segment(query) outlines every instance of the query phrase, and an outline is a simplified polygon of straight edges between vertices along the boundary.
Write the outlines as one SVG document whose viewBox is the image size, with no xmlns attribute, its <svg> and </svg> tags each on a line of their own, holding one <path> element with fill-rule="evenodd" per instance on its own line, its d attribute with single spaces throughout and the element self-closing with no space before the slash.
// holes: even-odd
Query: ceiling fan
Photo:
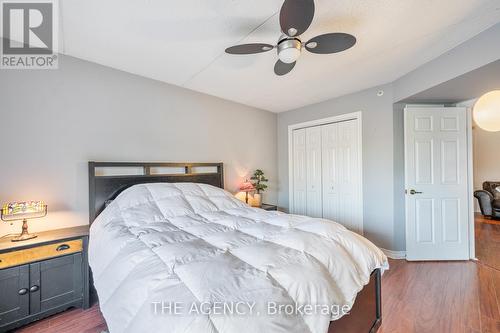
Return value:
<svg viewBox="0 0 500 333">
<path fill-rule="evenodd" d="M 224 51 L 229 54 L 242 55 L 261 53 L 269 51 L 276 48 L 279 60 L 275 63 L 274 70 L 275 74 L 281 76 L 290 72 L 294 67 L 300 55 L 303 48 L 310 52 L 320 54 L 328 54 L 341 52 L 350 48 L 356 43 L 356 38 L 350 34 L 342 33 L 328 33 L 317 36 L 304 43 L 300 40 L 300 35 L 304 33 L 309 27 L 313 19 L 315 10 L 314 0 L 285 0 L 280 11 L 280 25 L 283 33 L 280 37 L 277 45 L 261 43 L 242 44 L 230 47 Z"/>
</svg>

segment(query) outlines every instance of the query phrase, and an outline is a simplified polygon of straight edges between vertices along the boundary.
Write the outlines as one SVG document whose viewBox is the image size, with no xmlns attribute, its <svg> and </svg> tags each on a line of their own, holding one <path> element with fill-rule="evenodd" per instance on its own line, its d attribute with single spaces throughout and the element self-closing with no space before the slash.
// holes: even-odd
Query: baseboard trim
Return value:
<svg viewBox="0 0 500 333">
<path fill-rule="evenodd" d="M 406 257 L 406 251 L 397 251 L 389 250 L 381 248 L 381 249 L 386 256 L 392 259 L 405 259 Z"/>
</svg>

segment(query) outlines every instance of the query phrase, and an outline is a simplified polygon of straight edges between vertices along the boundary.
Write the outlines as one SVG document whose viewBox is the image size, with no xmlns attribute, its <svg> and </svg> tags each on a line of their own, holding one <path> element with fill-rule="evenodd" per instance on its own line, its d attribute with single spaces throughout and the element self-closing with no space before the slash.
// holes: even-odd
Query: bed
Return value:
<svg viewBox="0 0 500 333">
<path fill-rule="evenodd" d="M 111 332 L 240 332 L 303 332 L 318 333 L 375 332 L 381 322 L 381 274 L 388 266 L 386 256 L 372 243 L 332 221 L 251 208 L 224 190 L 223 163 L 123 163 L 89 162 L 89 209 L 90 223 L 89 262 L 92 272 L 92 281 L 98 297 L 100 308 Z M 120 173 L 111 170 L 127 171 Z"/>
</svg>

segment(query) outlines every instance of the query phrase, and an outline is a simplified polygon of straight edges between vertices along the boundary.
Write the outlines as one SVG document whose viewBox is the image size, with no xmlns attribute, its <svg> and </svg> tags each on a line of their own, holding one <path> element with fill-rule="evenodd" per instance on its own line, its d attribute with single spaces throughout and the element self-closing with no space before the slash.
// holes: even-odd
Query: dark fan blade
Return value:
<svg viewBox="0 0 500 333">
<path fill-rule="evenodd" d="M 290 72 L 294 67 L 296 63 L 297 62 L 289 63 L 285 63 L 280 60 L 278 60 L 275 65 L 274 67 L 274 71 L 276 75 L 281 76 L 286 74 Z"/>
<path fill-rule="evenodd" d="M 272 50 L 274 47 L 273 45 L 260 43 L 254 43 L 252 44 L 245 44 L 233 46 L 226 49 L 225 52 L 231 54 L 236 54 L 240 55 L 249 54 L 253 54 L 265 52 Z"/>
<path fill-rule="evenodd" d="M 320 35 L 311 39 L 305 44 L 305 48 L 309 51 L 313 53 L 322 54 L 327 54 L 340 52 L 348 49 L 355 45 L 356 41 L 355 37 L 349 34 L 341 33 L 330 33 L 326 34 Z"/>
<path fill-rule="evenodd" d="M 300 35 L 306 31 L 310 25 L 313 19 L 315 10 L 314 0 L 285 0 L 280 12 L 280 25 L 283 32 L 284 33 L 289 36 L 292 37 Z"/>
</svg>

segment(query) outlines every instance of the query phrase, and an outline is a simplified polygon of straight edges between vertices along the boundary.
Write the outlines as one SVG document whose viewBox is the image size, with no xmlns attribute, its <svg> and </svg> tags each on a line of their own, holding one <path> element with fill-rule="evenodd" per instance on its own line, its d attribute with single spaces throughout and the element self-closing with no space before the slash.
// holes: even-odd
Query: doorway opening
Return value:
<svg viewBox="0 0 500 333">
<path fill-rule="evenodd" d="M 462 175 L 467 178 L 468 186 L 467 192 L 468 210 L 468 218 L 469 258 L 478 260 L 483 264 L 500 271 L 500 213 L 500 156 L 497 152 L 500 145 L 500 132 L 489 132 L 482 129 L 474 123 L 472 113 L 475 99 L 449 105 L 445 109 L 453 107 L 465 108 L 467 113 L 467 139 L 468 143 L 467 164 L 467 173 Z M 444 222 L 426 218 L 422 220 L 432 222 L 428 227 L 434 227 L 436 223 L 440 224 Z M 420 105 L 419 108 L 431 108 L 431 105 Z M 419 145 L 425 148 L 421 137 Z M 422 209 L 426 207 L 423 200 L 420 207 Z M 420 116 L 419 122 L 424 121 L 425 117 Z M 407 200 L 415 196 L 407 194 Z M 411 175 L 406 169 L 405 176 Z M 431 230 L 421 228 L 420 231 Z M 444 174 L 440 171 L 440 177 Z M 443 217 L 443 213 L 437 215 Z M 420 255 L 422 251 L 416 251 Z M 439 122 L 439 126 L 444 123 Z M 419 192 L 418 188 L 414 189 Z"/>
<path fill-rule="evenodd" d="M 498 154 L 500 143 L 500 132 L 490 132 L 481 128 L 473 122 L 472 127 L 473 155 L 474 185 L 474 216 L 475 254 L 477 259 L 483 264 L 491 267 L 500 271 L 500 154 Z M 475 103 L 475 99 L 467 102 L 471 107 Z"/>
</svg>

